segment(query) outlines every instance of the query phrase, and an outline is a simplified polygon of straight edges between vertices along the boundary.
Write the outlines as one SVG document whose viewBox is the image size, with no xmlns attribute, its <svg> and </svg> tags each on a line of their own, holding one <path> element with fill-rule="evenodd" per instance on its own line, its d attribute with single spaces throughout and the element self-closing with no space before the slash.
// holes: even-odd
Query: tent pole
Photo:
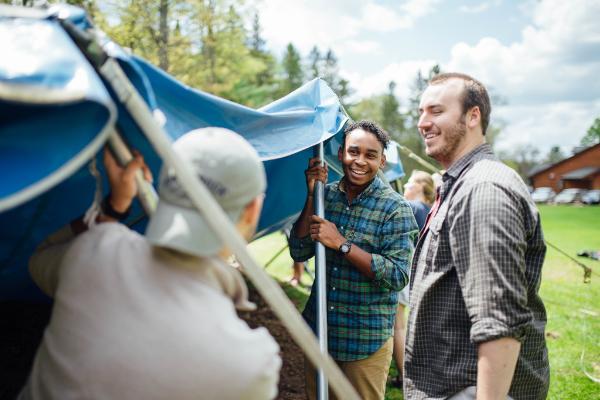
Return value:
<svg viewBox="0 0 600 400">
<path fill-rule="evenodd" d="M 323 244 L 319 242 L 315 242 L 315 273 L 317 296 L 317 307 L 316 311 L 317 329 L 317 335 L 319 343 L 319 349 L 324 354 L 328 354 L 328 348 L 327 339 L 328 335 L 327 322 L 326 263 L 325 248 Z M 315 214 L 321 218 L 325 218 L 324 207 L 324 183 L 316 180 L 314 191 L 314 206 Z M 317 378 L 317 400 L 328 400 L 328 384 L 323 369 L 319 368 Z M 319 157 L 321 166 L 324 166 L 324 148 L 323 141 L 313 148 L 314 156 Z"/>
<path fill-rule="evenodd" d="M 314 365 L 321 368 L 327 375 L 338 398 L 353 400 L 360 400 L 359 396 L 330 356 L 321 352 L 313 334 L 308 326 L 301 318 L 295 307 L 275 281 L 268 276 L 247 251 L 245 242 L 206 187 L 194 174 L 189 166 L 175 155 L 170 138 L 156 122 L 146 104 L 115 60 L 108 57 L 98 68 L 99 72 L 110 85 L 119 100 L 126 108 L 167 166 L 171 167 L 196 208 L 204 215 L 211 229 L 227 246 L 237 258 L 243 267 L 243 271 L 249 278 L 294 339 Z"/>
<path fill-rule="evenodd" d="M 424 167 L 431 171 L 431 173 L 438 173 L 440 172 L 438 168 L 437 168 L 432 164 L 426 161 L 422 158 L 417 155 L 408 148 L 406 146 L 399 144 L 397 144 L 398 149 L 403 153 L 420 164 Z"/>
</svg>

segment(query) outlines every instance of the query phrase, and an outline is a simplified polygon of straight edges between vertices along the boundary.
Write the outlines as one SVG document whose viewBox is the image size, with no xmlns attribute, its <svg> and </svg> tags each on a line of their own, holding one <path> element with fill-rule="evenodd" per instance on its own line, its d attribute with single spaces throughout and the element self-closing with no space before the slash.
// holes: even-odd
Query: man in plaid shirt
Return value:
<svg viewBox="0 0 600 400">
<path fill-rule="evenodd" d="M 404 389 L 406 399 L 493 399 L 537 400 L 546 398 L 549 382 L 549 366 L 544 334 L 547 314 L 538 293 L 545 250 L 539 215 L 525 185 L 516 172 L 500 162 L 485 142 L 485 134 L 491 110 L 489 95 L 481 83 L 463 73 L 440 74 L 431 80 L 421 99 L 418 129 L 425 142 L 427 154 L 437 160 L 447 171 L 416 248 L 412 266 L 410 308 L 405 350 Z"/>
<path fill-rule="evenodd" d="M 343 143 L 338 152 L 345 176 L 339 181 L 325 187 L 325 220 L 313 214 L 313 188 L 316 180 L 327 182 L 327 168 L 320 166 L 318 157 L 311 159 L 306 173 L 307 197 L 303 211 L 294 226 L 290 239 L 290 251 L 294 261 L 305 261 L 314 255 L 314 241 L 319 241 L 326 247 L 327 281 L 328 343 L 330 353 L 363 399 L 383 399 L 393 346 L 393 327 L 399 292 L 408 282 L 408 266 L 412 252 L 412 241 L 418 229 L 410 207 L 405 200 L 377 177 L 377 171 L 385 165 L 384 151 L 389 141 L 388 134 L 372 122 L 362 121 L 345 128 Z M 308 323 L 315 330 L 316 294 L 313 290 L 303 314 Z M 310 399 L 315 399 L 315 369 L 307 363 L 307 393 Z"/>
</svg>

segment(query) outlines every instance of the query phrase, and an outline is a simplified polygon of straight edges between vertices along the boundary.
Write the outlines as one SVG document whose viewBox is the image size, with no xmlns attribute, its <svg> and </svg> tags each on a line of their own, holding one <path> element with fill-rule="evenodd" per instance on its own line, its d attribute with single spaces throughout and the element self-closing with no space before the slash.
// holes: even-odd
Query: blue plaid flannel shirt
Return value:
<svg viewBox="0 0 600 400">
<path fill-rule="evenodd" d="M 353 361 L 366 358 L 378 350 L 392 335 L 398 301 L 398 292 L 408 284 L 409 278 L 408 274 L 413 248 L 413 238 L 419 233 L 411 208 L 403 197 L 376 177 L 370 185 L 349 204 L 341 181 L 327 185 L 325 189 L 325 218 L 334 224 L 343 236 L 365 251 L 372 254 L 371 268 L 376 278 L 371 279 L 362 274 L 336 250 L 326 248 L 327 280 L 328 340 L 329 351 L 333 358 L 339 361 Z M 304 261 L 314 256 L 314 243 L 309 236 L 302 238 L 294 237 L 293 230 L 289 240 L 291 257 L 296 261 Z M 311 294 L 302 315 L 316 333 L 316 289 Z"/>
</svg>

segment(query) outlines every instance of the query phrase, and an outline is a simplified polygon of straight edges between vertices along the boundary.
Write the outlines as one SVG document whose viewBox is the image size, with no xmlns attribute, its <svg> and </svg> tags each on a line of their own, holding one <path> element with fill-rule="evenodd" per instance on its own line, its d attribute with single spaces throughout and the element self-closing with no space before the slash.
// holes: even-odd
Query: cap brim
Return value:
<svg viewBox="0 0 600 400">
<path fill-rule="evenodd" d="M 153 244 L 159 246 L 169 248 L 200 257 L 204 257 L 216 255 L 225 245 L 217 236 L 210 227 L 198 210 L 177 206 L 160 199 L 155 212 L 151 218 L 145 233 L 146 238 Z M 231 221 L 238 221 L 241 211 L 226 213 Z"/>
</svg>

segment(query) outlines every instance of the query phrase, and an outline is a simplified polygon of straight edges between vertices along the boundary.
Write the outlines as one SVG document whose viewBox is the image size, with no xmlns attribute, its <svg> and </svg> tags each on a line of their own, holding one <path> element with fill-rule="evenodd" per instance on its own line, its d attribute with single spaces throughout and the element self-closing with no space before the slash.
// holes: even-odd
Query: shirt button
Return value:
<svg viewBox="0 0 600 400">
<path fill-rule="evenodd" d="M 333 270 L 336 271 L 337 271 L 337 267 L 334 267 Z"/>
<path fill-rule="evenodd" d="M 334 310 L 334 307 L 332 306 L 331 305 L 330 310 Z"/>
<path fill-rule="evenodd" d="M 346 210 L 349 210 L 350 209 L 348 205 L 346 208 Z"/>
<path fill-rule="evenodd" d="M 334 287 L 331 289 L 334 291 L 337 289 Z"/>
</svg>

